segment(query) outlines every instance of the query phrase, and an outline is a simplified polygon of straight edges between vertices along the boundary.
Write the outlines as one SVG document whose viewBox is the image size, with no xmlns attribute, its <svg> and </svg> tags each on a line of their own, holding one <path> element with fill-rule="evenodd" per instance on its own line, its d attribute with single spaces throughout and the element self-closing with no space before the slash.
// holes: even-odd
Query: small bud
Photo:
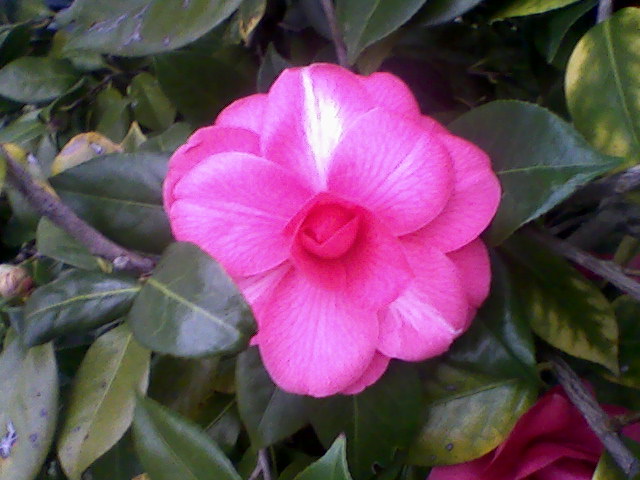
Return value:
<svg viewBox="0 0 640 480">
<path fill-rule="evenodd" d="M 27 271 L 23 267 L 5 264 L 0 264 L 0 297 L 7 298 L 12 298 L 21 296 L 26 294 L 32 286 L 32 281 Z"/>
</svg>

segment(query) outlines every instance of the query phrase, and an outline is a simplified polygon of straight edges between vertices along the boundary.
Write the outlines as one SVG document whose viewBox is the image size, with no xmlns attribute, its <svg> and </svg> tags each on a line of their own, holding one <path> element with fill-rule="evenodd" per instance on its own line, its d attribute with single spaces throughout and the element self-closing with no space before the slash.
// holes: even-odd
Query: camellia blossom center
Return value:
<svg viewBox="0 0 640 480">
<path fill-rule="evenodd" d="M 336 203 L 324 204 L 320 203 L 311 208 L 306 217 L 301 224 L 298 233 L 298 240 L 303 248 L 308 252 L 323 259 L 337 259 L 347 253 L 353 246 L 356 241 L 360 225 L 360 215 L 356 210 Z"/>
</svg>

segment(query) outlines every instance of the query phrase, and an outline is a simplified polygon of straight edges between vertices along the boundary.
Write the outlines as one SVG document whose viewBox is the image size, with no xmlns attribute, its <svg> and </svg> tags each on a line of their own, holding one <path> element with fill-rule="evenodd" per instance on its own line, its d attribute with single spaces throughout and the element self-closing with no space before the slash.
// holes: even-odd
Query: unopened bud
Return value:
<svg viewBox="0 0 640 480">
<path fill-rule="evenodd" d="M 26 294 L 32 286 L 32 280 L 28 273 L 23 267 L 5 264 L 0 264 L 0 297 L 7 298 L 12 298 L 21 296 Z"/>
</svg>

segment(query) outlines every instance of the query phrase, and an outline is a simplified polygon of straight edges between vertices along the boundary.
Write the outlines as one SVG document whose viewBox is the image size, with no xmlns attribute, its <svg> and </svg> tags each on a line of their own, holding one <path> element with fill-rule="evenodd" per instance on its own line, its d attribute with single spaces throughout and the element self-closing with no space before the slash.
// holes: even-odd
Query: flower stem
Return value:
<svg viewBox="0 0 640 480">
<path fill-rule="evenodd" d="M 78 217 L 68 206 L 64 204 L 54 195 L 35 183 L 25 169 L 0 145 L 0 153 L 6 164 L 7 182 L 22 194 L 30 205 L 40 214 L 46 217 L 90 250 L 91 254 L 104 258 L 112 263 L 115 269 L 144 273 L 149 272 L 154 266 L 154 260 L 130 251 L 113 242 Z"/>
<path fill-rule="evenodd" d="M 346 48 L 343 38 L 338 25 L 335 9 L 332 0 L 321 0 L 322 7 L 325 13 L 330 29 L 332 38 L 336 52 L 338 63 L 345 68 L 349 68 L 349 65 Z"/>
<path fill-rule="evenodd" d="M 578 376 L 564 360 L 557 355 L 551 355 L 549 359 L 553 365 L 556 376 L 573 405 L 578 409 L 592 430 L 600 440 L 616 463 L 628 477 L 632 478 L 640 472 L 640 462 L 626 446 L 615 429 L 615 423 L 602 409 L 592 394 Z"/>
</svg>

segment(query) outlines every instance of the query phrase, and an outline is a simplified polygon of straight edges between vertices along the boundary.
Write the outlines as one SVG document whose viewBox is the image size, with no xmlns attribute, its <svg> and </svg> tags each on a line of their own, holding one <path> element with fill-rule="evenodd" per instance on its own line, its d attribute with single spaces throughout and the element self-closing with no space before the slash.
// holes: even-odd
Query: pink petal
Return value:
<svg viewBox="0 0 640 480">
<path fill-rule="evenodd" d="M 407 85 L 395 75 L 384 72 L 377 72 L 365 77 L 360 77 L 361 81 L 364 85 L 376 105 L 394 113 L 405 116 L 412 119 L 419 119 L 421 115 L 420 108 L 413 94 Z"/>
<path fill-rule="evenodd" d="M 376 352 L 371 362 L 361 377 L 356 381 L 340 392 L 341 393 L 347 395 L 353 395 L 361 393 L 362 391 L 376 382 L 380 379 L 388 367 L 390 360 L 389 358 L 377 352 Z"/>
<path fill-rule="evenodd" d="M 168 173 L 163 185 L 163 193 L 165 208 L 169 208 L 174 199 L 173 190 L 176 183 L 188 172 L 197 165 L 212 155 L 228 151 L 243 152 L 257 154 L 259 150 L 259 137 L 254 133 L 244 129 L 212 126 L 198 129 L 172 156 L 169 162 Z"/>
<path fill-rule="evenodd" d="M 375 343 L 378 336 L 378 327 L 374 312 L 359 309 L 350 303 L 338 292 L 319 287 L 297 272 L 291 271 L 279 284 L 260 322 L 259 348 L 266 368 L 277 385 L 289 392 L 320 397 L 331 395 L 340 392 L 359 379 L 369 367 L 375 353 Z"/>
<path fill-rule="evenodd" d="M 319 190 L 323 190 L 326 183 L 326 174 L 332 153 L 344 133 L 358 116 L 373 108 L 373 104 L 365 89 L 356 75 L 336 65 L 322 64 L 315 64 L 308 67 L 285 70 L 274 83 L 270 90 L 262 141 L 263 156 L 296 172 Z"/>
<path fill-rule="evenodd" d="M 195 243 L 220 262 L 232 276 L 246 276 L 261 273 L 282 263 L 289 255 L 290 241 L 283 232 L 285 226 L 311 195 L 296 179 L 278 165 L 256 156 L 238 153 L 225 153 L 212 156 L 190 171 L 174 188 L 175 200 L 169 212 L 172 228 L 176 239 Z"/>
<path fill-rule="evenodd" d="M 431 117 L 424 115 L 422 115 L 418 122 L 423 129 L 427 130 L 430 134 L 447 135 L 451 135 L 451 132 L 439 122 Z"/>
<path fill-rule="evenodd" d="M 456 265 L 458 270 L 470 304 L 477 309 L 482 304 L 489 294 L 491 278 L 490 262 L 487 249 L 482 240 L 477 239 L 457 250 L 447 253 L 448 258 Z"/>
<path fill-rule="evenodd" d="M 536 476 L 553 465 L 563 464 L 568 459 L 571 463 L 584 464 L 591 464 L 591 473 L 593 473 L 594 468 L 599 456 L 584 452 L 558 442 L 553 442 L 543 437 L 537 440 L 539 443 L 527 446 L 526 450 L 522 454 L 517 466 L 517 474 L 514 476 L 515 480 L 526 479 L 531 475 L 536 474 Z"/>
<path fill-rule="evenodd" d="M 387 230 L 385 226 L 371 214 L 363 209 L 359 209 L 360 213 L 357 241 L 347 253 L 337 259 L 319 258 L 306 250 L 301 242 L 295 241 L 292 250 L 292 261 L 310 281 L 325 288 L 338 292 L 350 301 L 363 307 L 376 310 L 396 299 L 409 283 L 413 275 L 402 248 L 400 241 Z M 342 201 L 327 194 L 319 194 L 316 201 L 327 201 L 332 198 L 334 202 Z M 304 218 L 305 209 L 298 214 Z M 313 209 L 312 202 L 305 208 Z"/>
<path fill-rule="evenodd" d="M 263 128 L 264 118 L 267 102 L 267 94 L 255 94 L 239 99 L 232 103 L 220 112 L 216 120 L 215 125 L 220 126 L 237 127 L 242 128 L 261 134 Z"/>
<path fill-rule="evenodd" d="M 461 138 L 450 135 L 446 135 L 438 137 L 447 147 L 454 162 L 455 176 L 454 192 L 442 213 L 424 228 L 416 233 L 422 240 L 439 249 L 446 252 L 460 248 L 474 239 L 488 226 L 496 212 L 500 201 L 501 191 L 499 182 L 491 167 L 489 158 L 483 151 L 471 143 Z"/>
<path fill-rule="evenodd" d="M 490 453 L 473 461 L 467 462 L 460 464 L 445 466 L 434 467 L 428 477 L 428 480 L 513 480 L 508 477 L 486 476 L 484 474 L 487 464 L 490 459 Z"/>
<path fill-rule="evenodd" d="M 380 324 L 379 351 L 389 357 L 412 361 L 422 360 L 436 356 L 447 350 L 454 339 L 458 337 L 467 325 L 468 304 L 457 269 L 451 260 L 437 250 L 412 242 L 404 241 L 403 246 L 416 277 L 405 291 L 380 314 Z"/>
<path fill-rule="evenodd" d="M 591 480 L 595 469 L 595 464 L 591 462 L 587 462 L 571 459 L 563 459 L 552 464 L 537 472 L 534 477 L 529 477 L 535 480 Z M 524 477 L 518 477 L 514 480 L 524 480 Z"/>
<path fill-rule="evenodd" d="M 346 133 L 336 149 L 329 171 L 328 190 L 368 209 L 385 222 L 394 234 L 399 235 L 417 230 L 438 215 L 445 206 L 452 191 L 453 172 L 449 154 L 439 141 L 439 137 L 428 135 L 415 123 L 380 109 L 376 109 L 359 118 Z"/>
</svg>

